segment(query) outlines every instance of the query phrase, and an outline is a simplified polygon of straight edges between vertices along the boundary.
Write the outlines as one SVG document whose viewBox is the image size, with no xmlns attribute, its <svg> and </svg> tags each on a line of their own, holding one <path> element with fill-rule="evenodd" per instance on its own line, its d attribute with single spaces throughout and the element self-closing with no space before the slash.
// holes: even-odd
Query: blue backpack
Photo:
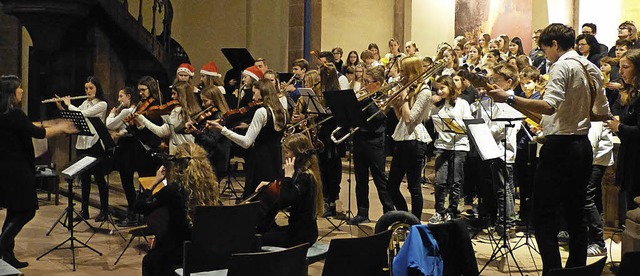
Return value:
<svg viewBox="0 0 640 276">
<path fill-rule="evenodd" d="M 438 245 L 427 225 L 414 225 L 397 255 L 394 259 L 392 268 L 394 276 L 418 275 L 437 276 L 443 275 L 444 264 L 440 252 Z"/>
</svg>

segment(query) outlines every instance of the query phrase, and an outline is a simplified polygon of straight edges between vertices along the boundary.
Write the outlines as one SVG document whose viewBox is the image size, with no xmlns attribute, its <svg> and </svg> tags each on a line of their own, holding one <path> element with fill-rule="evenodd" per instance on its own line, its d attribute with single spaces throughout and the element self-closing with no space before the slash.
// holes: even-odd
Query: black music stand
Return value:
<svg viewBox="0 0 640 276">
<path fill-rule="evenodd" d="M 486 104 L 480 103 L 481 106 L 480 111 L 487 117 L 489 121 L 496 122 L 504 122 L 505 129 L 503 142 L 504 144 L 504 172 L 505 176 L 502 184 L 504 185 L 503 200 L 503 231 L 501 239 L 496 242 L 496 246 L 489 259 L 480 271 L 480 274 L 492 261 L 497 261 L 500 256 L 506 258 L 508 263 L 508 257 L 511 256 L 516 267 L 522 276 L 524 275 L 513 253 L 515 249 L 510 245 L 507 224 L 507 180 L 507 149 L 508 129 L 516 127 L 514 122 L 522 121 L 525 117 L 519 112 L 507 104 L 501 103 L 496 103 L 489 99 Z M 490 240 L 493 236 L 490 231 Z M 508 265 L 509 273 L 510 271 L 510 266 Z"/>
<path fill-rule="evenodd" d="M 90 129 L 88 125 L 82 112 L 78 111 L 71 111 L 65 110 L 60 112 L 63 119 L 73 122 L 76 128 L 80 131 L 73 135 L 86 136 L 92 136 L 93 134 Z M 76 224 L 73 223 L 73 220 L 65 220 L 66 222 L 62 221 L 63 217 L 67 214 L 67 209 L 61 213 L 61 214 L 56 221 L 50 228 L 46 234 L 48 237 L 52 231 L 58 223 L 64 227 L 68 229 L 74 227 L 79 224 L 83 222 L 89 226 L 95 233 L 97 231 L 84 219 Z M 71 164 L 72 139 L 70 134 L 69 139 L 69 160 Z M 68 208 L 71 206 L 72 213 L 73 211 L 78 217 L 83 218 L 73 209 L 72 204 L 66 208 Z M 72 199 L 74 195 L 69 191 L 68 197 Z M 74 183 L 70 183 L 71 186 Z"/>
<path fill-rule="evenodd" d="M 352 89 L 347 89 L 349 90 L 325 91 L 323 94 L 326 104 L 331 112 L 336 121 L 338 126 L 344 129 L 358 128 L 364 126 L 366 123 L 366 118 Z M 340 230 L 339 227 L 343 225 L 353 216 L 353 212 L 351 211 L 352 169 L 352 165 L 353 143 L 350 142 L 348 174 L 349 176 L 347 180 L 348 184 L 348 208 L 344 217 L 337 226 L 330 221 L 334 228 L 322 237 L 321 239 L 325 237 L 332 232 L 336 230 Z M 366 231 L 359 224 L 355 226 L 367 235 Z M 315 99 L 310 98 L 311 103 L 315 104 Z"/>
<path fill-rule="evenodd" d="M 109 179 L 109 175 L 112 170 L 112 165 L 115 153 L 116 145 L 108 131 L 105 125 L 99 117 L 87 117 L 93 126 L 103 144 L 105 151 L 105 156 L 101 164 L 107 178 L 106 182 L 107 184 L 107 190 L 110 182 Z M 112 212 L 107 209 L 107 219 L 101 222 L 97 228 L 100 229 L 106 223 L 110 224 L 114 228 L 109 232 L 112 233 L 117 232 L 126 242 L 126 239 L 117 227 L 113 219 Z M 95 231 L 87 241 L 88 242 L 92 238 L 95 233 Z"/>
<path fill-rule="evenodd" d="M 83 156 L 62 172 L 68 184 L 68 205 L 64 213 L 67 218 L 67 227 L 69 231 L 70 237 L 56 246 L 39 256 L 36 260 L 39 260 L 53 251 L 59 249 L 70 249 L 72 252 L 72 257 L 73 271 L 76 271 L 75 252 L 75 248 L 87 248 L 102 256 L 102 253 L 91 247 L 85 243 L 77 239 L 74 235 L 73 214 L 80 215 L 73 209 L 73 197 L 71 196 L 73 192 L 73 180 L 100 161 L 94 157 L 87 156 Z M 70 247 L 60 247 L 66 243 L 70 242 Z M 75 246 L 74 241 L 82 245 L 83 246 Z"/>
<path fill-rule="evenodd" d="M 242 85 L 242 72 L 247 68 L 254 65 L 255 61 L 248 49 L 244 48 L 222 48 L 221 51 L 234 70 L 238 71 L 238 76 L 234 76 L 237 81 L 235 89 L 239 89 Z M 241 100 L 240 95 L 242 93 L 238 93 L 238 104 Z M 234 91 L 227 91 L 228 94 Z M 236 107 L 239 108 L 239 106 Z"/>
</svg>

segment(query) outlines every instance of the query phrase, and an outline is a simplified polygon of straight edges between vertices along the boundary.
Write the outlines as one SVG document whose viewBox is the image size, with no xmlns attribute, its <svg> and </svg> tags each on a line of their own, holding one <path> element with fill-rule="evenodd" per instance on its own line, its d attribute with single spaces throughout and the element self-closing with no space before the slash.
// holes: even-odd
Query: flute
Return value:
<svg viewBox="0 0 640 276">
<path fill-rule="evenodd" d="M 64 98 L 60 97 L 62 98 L 54 98 L 48 99 L 41 101 L 41 103 L 45 103 L 60 102 L 64 100 Z M 85 99 L 89 97 L 85 95 L 86 96 L 78 96 L 70 97 L 70 101 L 71 100 Z"/>
</svg>

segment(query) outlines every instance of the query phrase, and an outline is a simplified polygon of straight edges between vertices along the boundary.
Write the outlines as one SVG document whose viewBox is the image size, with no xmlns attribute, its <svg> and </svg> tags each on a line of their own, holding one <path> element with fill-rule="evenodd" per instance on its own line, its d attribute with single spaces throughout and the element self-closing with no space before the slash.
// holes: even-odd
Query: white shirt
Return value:
<svg viewBox="0 0 640 276">
<path fill-rule="evenodd" d="M 603 86 L 604 78 L 599 69 L 584 57 L 577 54 L 574 50 L 570 50 L 562 55 L 550 68 L 549 79 L 545 88 L 545 93 L 542 99 L 555 109 L 555 113 L 551 115 L 543 115 L 541 124 L 546 135 L 587 135 L 590 125 L 590 114 L 591 106 L 589 84 L 584 73 L 583 67 L 574 59 L 578 59 L 581 63 L 585 65 L 595 84 L 597 93 L 593 108 L 594 113 L 600 115 L 605 115 L 609 113 L 609 107 Z"/>
<path fill-rule="evenodd" d="M 109 114 L 106 119 L 106 128 L 120 134 L 120 136 L 125 134 L 126 132 L 127 134 L 126 126 L 123 121 L 123 119 L 127 117 L 128 115 L 132 114 L 135 108 L 134 106 L 130 106 L 132 107 L 122 109 L 118 115 L 116 115 L 113 113 L 109 113 Z M 114 137 L 114 141 L 116 141 L 117 143 L 117 141 Z"/>
<path fill-rule="evenodd" d="M 102 122 L 104 122 L 106 114 L 107 107 L 107 103 L 96 98 L 95 97 L 92 101 L 86 100 L 78 107 L 77 107 L 72 104 L 67 107 L 71 111 L 81 111 L 84 117 L 99 117 Z M 99 141 L 99 137 L 94 127 L 89 120 L 86 120 L 90 130 L 95 135 L 91 136 L 78 136 L 76 145 L 76 149 L 89 149 Z"/>
<path fill-rule="evenodd" d="M 614 148 L 613 140 L 613 136 L 611 132 L 608 128 L 603 127 L 603 122 L 592 122 L 589 130 L 588 137 L 591 143 L 593 152 L 593 165 L 610 166 L 614 164 L 613 148 Z"/>
<path fill-rule="evenodd" d="M 458 97 L 455 102 L 455 106 L 452 106 L 447 100 L 437 113 L 441 118 L 453 118 L 460 126 L 464 126 L 463 119 L 473 119 L 468 102 Z M 466 134 L 457 134 L 449 132 L 439 132 L 438 138 L 435 142 L 434 146 L 439 149 L 461 151 L 469 151 L 469 141 Z"/>
<path fill-rule="evenodd" d="M 339 75 L 338 80 L 340 88 L 340 90 L 346 90 L 351 89 L 349 82 L 347 77 L 343 75 Z"/>
<path fill-rule="evenodd" d="M 432 104 L 430 99 L 432 92 L 428 89 L 426 85 L 423 85 L 420 92 L 419 92 L 413 105 L 410 110 L 410 118 L 409 123 L 405 123 L 402 118 L 398 118 L 399 121 L 391 138 L 395 141 L 408 141 L 415 140 L 421 142 L 428 143 L 432 141 L 432 140 L 422 122 L 430 117 L 432 110 Z"/>
<path fill-rule="evenodd" d="M 267 122 L 267 107 L 262 107 L 257 109 L 254 115 L 247 131 L 244 136 L 236 133 L 229 129 L 223 126 L 221 133 L 232 141 L 245 149 L 247 149 L 253 145 L 257 137 L 262 129 L 266 126 Z M 275 116 L 273 110 L 269 109 L 272 115 L 273 122 L 275 127 Z"/>
<path fill-rule="evenodd" d="M 163 121 L 164 123 L 160 126 L 153 123 L 144 116 L 137 116 L 136 119 L 140 124 L 148 129 L 157 136 L 162 138 L 166 137 L 170 137 L 169 152 L 173 156 L 179 144 L 190 142 L 194 142 L 194 137 L 190 134 L 175 133 L 177 128 L 179 130 L 184 128 L 185 120 L 182 118 L 181 107 L 177 105 L 171 112 L 169 116 L 162 116 Z"/>
</svg>

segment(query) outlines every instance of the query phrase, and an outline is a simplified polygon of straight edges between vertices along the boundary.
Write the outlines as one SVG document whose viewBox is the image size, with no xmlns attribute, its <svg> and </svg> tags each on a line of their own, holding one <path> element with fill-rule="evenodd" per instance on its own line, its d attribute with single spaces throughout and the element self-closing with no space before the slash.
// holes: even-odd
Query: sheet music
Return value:
<svg viewBox="0 0 640 276">
<path fill-rule="evenodd" d="M 322 104 L 319 101 L 319 96 L 315 95 L 314 91 L 310 88 L 298 88 L 300 95 L 306 99 L 306 104 L 309 111 L 309 112 L 313 113 L 322 114 L 327 113 L 324 108 Z"/>
<path fill-rule="evenodd" d="M 37 158 L 41 156 L 48 151 L 48 147 L 47 138 L 41 139 L 32 138 L 32 143 L 34 148 L 34 152 L 35 158 Z"/>
<path fill-rule="evenodd" d="M 492 120 L 500 120 L 500 119 L 504 120 L 509 119 L 516 120 L 520 120 L 526 117 L 521 113 L 512 107 L 505 103 L 498 103 L 494 102 L 489 98 L 481 101 L 481 106 L 483 111 L 488 119 Z"/>
<path fill-rule="evenodd" d="M 498 146 L 495 141 L 487 124 L 483 123 L 477 124 L 468 124 L 467 127 L 469 131 L 471 137 L 474 142 L 482 160 L 487 160 L 492 159 L 499 158 L 504 155 Z"/>
<path fill-rule="evenodd" d="M 96 157 L 86 156 L 81 159 L 77 161 L 73 164 L 62 171 L 62 174 L 66 175 L 68 177 L 72 177 L 74 176 L 80 171 L 86 167 L 92 164 L 96 161 Z"/>
<path fill-rule="evenodd" d="M 465 127 L 461 124 L 454 118 L 442 117 L 438 115 L 432 115 L 432 120 L 436 131 L 441 132 L 451 132 L 459 134 L 466 134 Z"/>
</svg>

